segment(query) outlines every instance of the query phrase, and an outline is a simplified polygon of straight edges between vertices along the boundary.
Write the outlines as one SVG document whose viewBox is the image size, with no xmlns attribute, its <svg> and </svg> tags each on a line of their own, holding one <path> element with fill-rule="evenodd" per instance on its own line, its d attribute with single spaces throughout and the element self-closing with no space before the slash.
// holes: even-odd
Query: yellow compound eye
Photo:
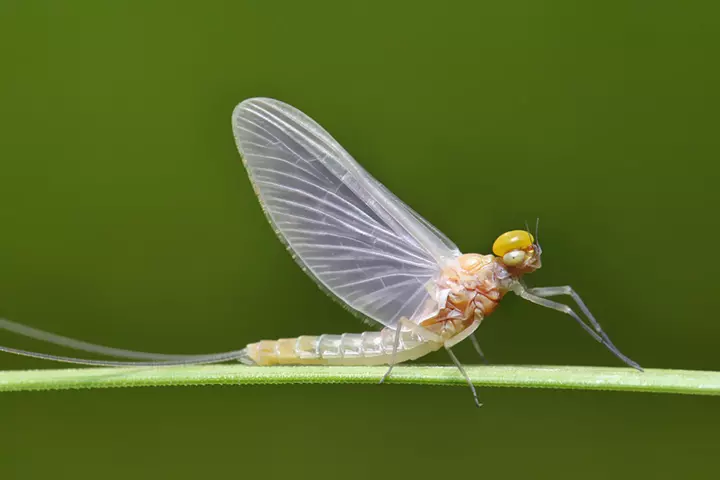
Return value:
<svg viewBox="0 0 720 480">
<path fill-rule="evenodd" d="M 496 256 L 502 257 L 507 253 L 511 251 L 526 248 L 532 245 L 534 241 L 533 237 L 529 232 L 521 230 L 514 230 L 505 233 L 499 236 L 494 243 L 492 248 L 493 252 Z"/>
</svg>

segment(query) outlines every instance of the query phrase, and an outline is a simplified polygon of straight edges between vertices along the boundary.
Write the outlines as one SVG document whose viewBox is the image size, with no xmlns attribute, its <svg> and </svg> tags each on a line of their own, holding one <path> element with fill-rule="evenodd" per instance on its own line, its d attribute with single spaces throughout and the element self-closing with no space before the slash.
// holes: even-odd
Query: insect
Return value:
<svg viewBox="0 0 720 480">
<path fill-rule="evenodd" d="M 240 103 L 233 112 L 232 125 L 236 143 L 262 207 L 273 228 L 302 269 L 324 290 L 354 313 L 382 327 L 379 331 L 258 341 L 239 351 L 193 356 L 155 354 L 115 349 L 71 339 L 4 320 L 0 321 L 1 328 L 49 342 L 106 355 L 143 361 L 112 361 L 76 359 L 1 347 L 3 351 L 54 360 L 95 365 L 169 365 L 237 360 L 252 365 L 388 365 L 386 379 L 393 366 L 444 348 L 464 375 L 478 404 L 477 393 L 451 348 L 469 336 L 482 356 L 474 332 L 509 291 L 526 300 L 560 312 L 574 318 L 590 335 L 628 365 L 642 371 L 639 365 L 618 351 L 578 294 L 570 286 L 527 288 L 522 277 L 540 268 L 542 251 L 537 238 L 526 229 L 505 232 L 494 241 L 491 255 L 461 252 L 453 242 L 370 175 L 316 122 L 290 105 L 267 98 L 251 98 Z M 563 295 L 572 297 L 585 319 L 568 306 L 548 298 Z"/>
</svg>

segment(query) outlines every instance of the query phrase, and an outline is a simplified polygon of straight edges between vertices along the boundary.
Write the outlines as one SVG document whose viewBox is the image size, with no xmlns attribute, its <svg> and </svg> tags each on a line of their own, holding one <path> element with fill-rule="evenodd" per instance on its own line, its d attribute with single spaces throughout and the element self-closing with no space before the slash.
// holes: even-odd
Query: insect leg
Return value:
<svg viewBox="0 0 720 480">
<path fill-rule="evenodd" d="M 470 378 L 466 372 L 464 368 L 455 355 L 453 351 L 452 353 L 451 347 L 446 345 L 445 348 L 451 358 L 464 377 L 467 383 L 471 390 L 475 403 L 477 407 L 481 407 L 482 405 L 479 401 L 477 393 L 475 387 L 472 382 Z"/>
<path fill-rule="evenodd" d="M 425 341 L 432 342 L 441 343 L 442 341 L 441 337 L 423 327 L 412 322 L 405 317 L 402 317 L 399 322 L 396 331 L 390 365 L 388 371 L 383 376 L 379 383 L 383 383 L 389 376 L 396 362 L 397 351 L 399 348 L 399 343 L 402 327 L 406 327 L 410 331 L 414 333 Z"/>
<path fill-rule="evenodd" d="M 580 309 L 588 319 L 595 330 L 602 338 L 607 346 L 611 347 L 619 351 L 612 342 L 601 326 L 579 295 L 569 286 L 559 286 L 555 287 L 544 287 L 532 288 L 527 291 L 530 293 L 543 298 L 562 295 L 569 295 L 576 303 Z M 634 368 L 642 371 L 642 368 L 635 362 L 623 355 L 624 361 Z"/>
<path fill-rule="evenodd" d="M 635 362 L 620 352 L 618 348 L 609 340 L 608 336 L 604 333 L 595 319 L 590 315 L 591 321 L 598 330 L 597 332 L 585 322 L 568 306 L 561 303 L 546 299 L 543 295 L 552 295 L 569 294 L 569 292 L 558 293 L 555 287 L 549 287 L 545 290 L 538 289 L 527 290 L 522 285 L 518 284 L 513 287 L 513 291 L 519 296 L 533 303 L 562 312 L 572 317 L 597 341 L 604 345 L 617 357 L 629 366 L 638 370 L 643 371 L 639 364 Z M 587 314 L 586 309 L 582 303 L 581 310 Z M 540 294 L 536 293 L 540 290 Z"/>
<path fill-rule="evenodd" d="M 401 318 L 401 321 L 396 326 L 395 335 L 389 368 L 388 369 L 379 382 L 381 385 L 388 378 L 394 367 L 396 362 L 397 352 L 398 351 L 403 323 Z"/>
<path fill-rule="evenodd" d="M 600 325 L 577 293 L 569 286 L 558 286 L 556 287 L 545 287 L 531 288 L 527 290 L 530 293 L 542 298 L 564 295 L 570 295 L 582 311 L 590 321 L 596 332 L 605 338 L 606 336 Z"/>
<path fill-rule="evenodd" d="M 472 335 L 471 336 L 471 341 L 476 351 L 480 357 L 484 364 L 488 365 L 489 363 L 484 354 L 480 346 L 476 336 L 474 334 Z"/>
</svg>

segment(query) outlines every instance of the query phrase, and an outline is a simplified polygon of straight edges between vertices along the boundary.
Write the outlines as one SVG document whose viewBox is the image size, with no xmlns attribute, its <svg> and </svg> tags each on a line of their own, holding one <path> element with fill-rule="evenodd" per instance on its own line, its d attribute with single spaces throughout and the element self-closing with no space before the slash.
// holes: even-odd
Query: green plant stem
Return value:
<svg viewBox="0 0 720 480">
<path fill-rule="evenodd" d="M 385 367 L 337 367 L 315 366 L 280 367 L 252 367 L 237 365 L 210 365 L 206 366 L 61 369 L 14 371 L 0 371 L 0 392 L 122 387 L 159 386 L 306 384 L 376 384 L 385 372 Z M 477 386 L 550 388 L 559 389 L 605 390 L 705 395 L 720 395 L 720 372 L 649 369 L 644 372 L 623 368 L 548 366 L 467 366 L 466 371 Z M 398 384 L 465 385 L 465 380 L 453 366 L 397 366 L 387 383 Z"/>
</svg>

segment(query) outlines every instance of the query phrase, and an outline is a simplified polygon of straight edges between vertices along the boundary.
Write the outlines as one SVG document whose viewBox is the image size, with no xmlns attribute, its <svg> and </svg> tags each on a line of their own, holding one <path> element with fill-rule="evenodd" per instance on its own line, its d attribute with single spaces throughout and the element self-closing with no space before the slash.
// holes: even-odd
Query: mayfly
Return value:
<svg viewBox="0 0 720 480">
<path fill-rule="evenodd" d="M 389 365 L 384 381 L 396 363 L 413 360 L 444 347 L 464 376 L 477 400 L 475 389 L 451 348 L 469 336 L 482 356 L 473 333 L 495 308 L 506 293 L 511 292 L 535 304 L 554 309 L 575 319 L 589 334 L 629 366 L 641 370 L 639 365 L 618 351 L 579 296 L 570 286 L 527 288 L 522 277 L 540 268 L 542 251 L 537 238 L 526 229 L 502 233 L 492 245 L 493 255 L 463 254 L 453 242 L 370 175 L 320 125 L 292 106 L 267 98 L 251 98 L 240 103 L 233 112 L 232 125 L 236 143 L 262 207 L 272 227 L 300 266 L 320 287 L 359 316 L 384 328 L 377 331 L 259 341 L 237 351 L 193 356 L 155 354 L 110 348 L 64 337 L 4 320 L 0 321 L 0 328 L 71 348 L 140 361 L 85 360 L 0 347 L 7 352 L 53 360 L 94 365 L 167 365 L 211 363 L 233 360 L 252 365 Z M 586 320 L 568 306 L 548 298 L 567 294 L 576 303 Z"/>
</svg>

